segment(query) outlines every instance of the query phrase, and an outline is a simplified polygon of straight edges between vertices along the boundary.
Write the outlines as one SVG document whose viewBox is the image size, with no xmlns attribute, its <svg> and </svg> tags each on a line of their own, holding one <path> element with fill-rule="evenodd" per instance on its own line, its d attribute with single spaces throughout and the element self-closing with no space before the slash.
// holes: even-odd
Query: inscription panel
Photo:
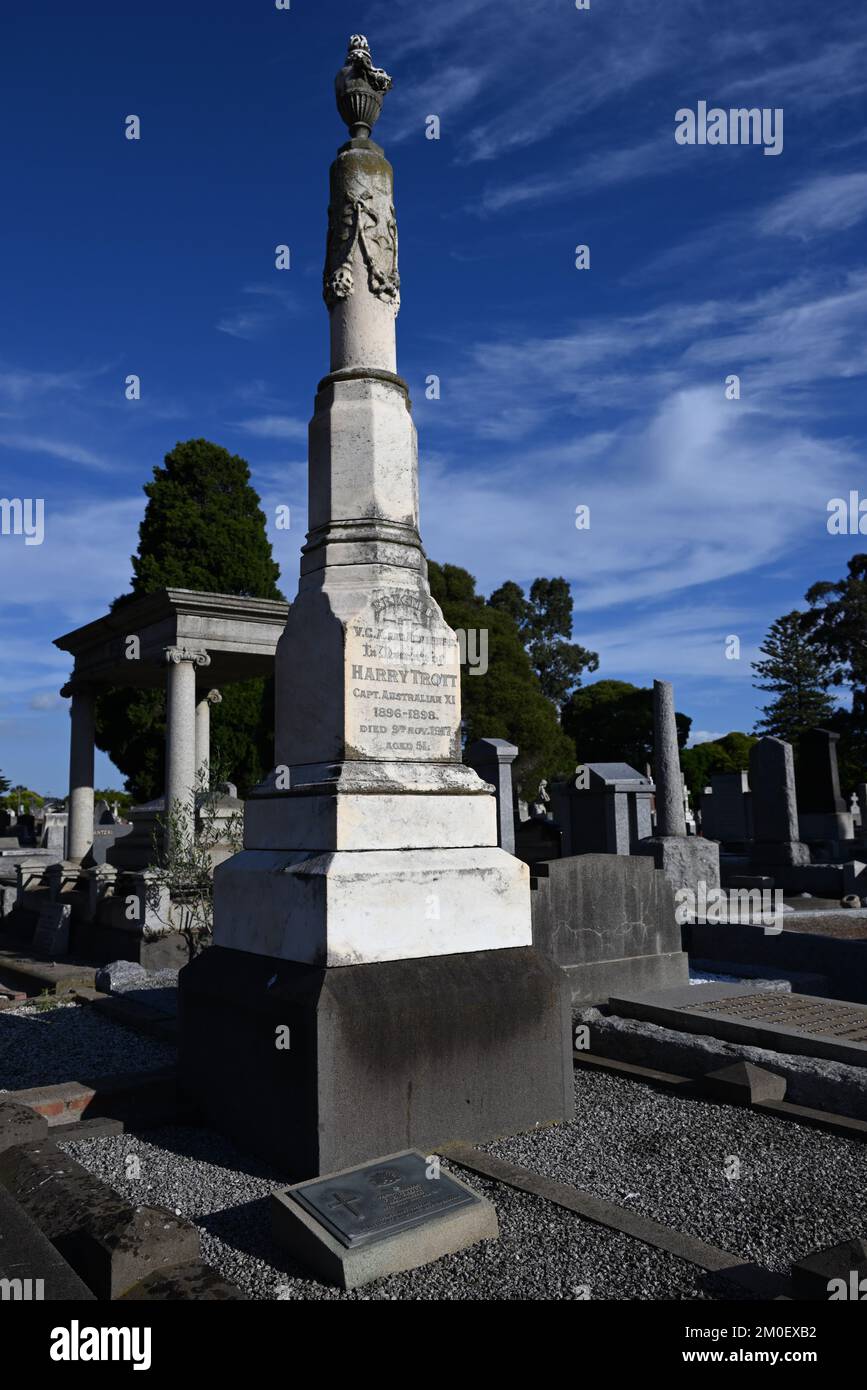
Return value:
<svg viewBox="0 0 867 1390">
<path fill-rule="evenodd" d="M 867 1007 L 847 1004 L 838 1004 L 821 999 L 774 991 L 769 993 L 753 992 L 744 996 L 737 996 L 686 1006 L 688 1012 L 704 1014 L 722 1014 L 739 1018 L 747 1023 L 752 1022 L 783 1026 L 817 1037 L 834 1037 L 854 1043 L 867 1043 Z"/>
<path fill-rule="evenodd" d="M 420 1153 L 408 1152 L 378 1163 L 367 1164 L 333 1179 L 318 1179 L 290 1188 L 288 1193 L 348 1249 L 379 1240 L 438 1216 L 479 1201 L 476 1195 L 466 1190 L 444 1173 L 429 1178 L 427 1161 Z"/>
<path fill-rule="evenodd" d="M 345 624 L 345 756 L 387 760 L 454 761 L 460 759 L 460 661 L 458 640 L 429 596 L 414 590 L 374 592 L 357 616 Z"/>
</svg>

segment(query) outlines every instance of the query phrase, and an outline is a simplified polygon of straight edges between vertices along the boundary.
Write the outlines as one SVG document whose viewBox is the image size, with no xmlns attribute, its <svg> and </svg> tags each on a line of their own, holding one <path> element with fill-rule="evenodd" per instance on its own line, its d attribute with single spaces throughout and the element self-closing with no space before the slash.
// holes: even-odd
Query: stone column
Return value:
<svg viewBox="0 0 867 1390">
<path fill-rule="evenodd" d="M 71 696 L 70 763 L 68 815 L 67 858 L 74 862 L 80 862 L 91 849 L 93 841 L 94 801 L 94 697 L 92 689 L 71 683 L 63 687 L 62 695 Z"/>
<path fill-rule="evenodd" d="M 197 784 L 203 784 L 207 789 L 210 773 L 210 705 L 221 703 L 222 697 L 219 690 L 213 689 L 198 700 L 196 705 L 195 738 L 196 774 Z"/>
<path fill-rule="evenodd" d="M 654 749 L 657 821 L 656 832 L 658 836 L 686 836 L 686 829 L 673 691 L 672 683 L 655 680 L 653 690 L 654 714 Z"/>
<path fill-rule="evenodd" d="M 172 808 L 192 832 L 194 820 L 194 794 L 196 775 L 196 668 L 210 665 L 210 658 L 206 652 L 180 646 L 166 648 L 165 654 L 168 667 L 166 731 L 166 775 L 165 808 L 167 819 Z"/>
</svg>

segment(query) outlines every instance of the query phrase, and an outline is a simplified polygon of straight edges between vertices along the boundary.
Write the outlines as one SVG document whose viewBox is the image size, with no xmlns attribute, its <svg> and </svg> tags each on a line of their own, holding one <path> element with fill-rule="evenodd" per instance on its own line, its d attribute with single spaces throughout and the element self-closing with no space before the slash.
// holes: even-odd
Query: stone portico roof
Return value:
<svg viewBox="0 0 867 1390">
<path fill-rule="evenodd" d="M 177 589 L 165 589 L 136 598 L 97 619 L 54 640 L 54 645 L 74 656 L 74 668 L 70 680 L 71 685 L 157 687 L 166 683 L 165 648 L 175 646 L 207 651 L 212 661 L 202 672 L 202 680 L 211 687 L 272 673 L 277 642 L 285 625 L 289 609 L 288 602 Z M 127 654 L 136 649 L 128 638 L 138 638 L 138 657 Z"/>
</svg>

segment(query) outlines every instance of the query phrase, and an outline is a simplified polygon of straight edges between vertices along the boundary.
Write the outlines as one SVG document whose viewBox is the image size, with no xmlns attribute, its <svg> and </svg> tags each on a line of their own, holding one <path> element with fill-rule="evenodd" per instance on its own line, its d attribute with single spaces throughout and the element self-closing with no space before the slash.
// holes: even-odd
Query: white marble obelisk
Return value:
<svg viewBox="0 0 867 1390">
<path fill-rule="evenodd" d="M 325 295 L 331 322 L 331 371 L 319 385 L 310 432 L 308 537 L 302 553 L 300 585 L 277 651 L 276 768 L 245 802 L 245 849 L 215 870 L 214 945 L 191 962 L 180 975 L 180 1084 L 215 1125 L 295 1178 L 330 1172 L 411 1146 L 428 1153 L 451 1138 L 479 1141 L 565 1119 L 573 1110 L 570 993 L 564 972 L 532 947 L 528 867 L 497 845 L 496 803 L 490 785 L 461 762 L 459 647 L 430 591 L 419 534 L 416 440 L 406 383 L 395 373 L 395 320 L 400 298 L 391 167 L 369 135 L 391 79 L 373 66 L 366 40 L 355 34 L 337 81 L 337 101 L 351 134 L 332 165 Z"/>
<path fill-rule="evenodd" d="M 309 436 L 309 531 L 302 555 L 300 584 L 277 652 L 276 772 L 247 802 L 245 851 L 219 869 L 214 938 L 218 944 L 297 961 L 337 966 L 531 944 L 527 866 L 497 847 L 496 804 L 489 785 L 461 761 L 459 647 L 429 589 L 419 533 L 417 443 L 406 383 L 396 373 L 395 322 L 400 302 L 392 167 L 368 134 L 391 80 L 371 64 L 366 42 L 355 35 L 337 82 L 338 107 L 353 134 L 332 163 L 324 296 L 330 317 L 331 371 L 319 385 Z"/>
</svg>

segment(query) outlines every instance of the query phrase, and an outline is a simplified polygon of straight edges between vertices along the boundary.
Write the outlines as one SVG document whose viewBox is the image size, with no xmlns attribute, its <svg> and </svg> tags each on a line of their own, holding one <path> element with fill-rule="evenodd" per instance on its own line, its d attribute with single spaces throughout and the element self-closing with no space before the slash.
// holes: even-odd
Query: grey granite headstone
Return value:
<svg viewBox="0 0 867 1390">
<path fill-rule="evenodd" d="M 515 838 L 511 766 L 518 754 L 518 748 L 505 739 L 478 739 L 465 752 L 465 762 L 476 771 L 483 780 L 493 785 L 497 807 L 498 840 L 501 848 L 511 854 L 515 854 Z"/>
<path fill-rule="evenodd" d="M 37 924 L 33 938 L 33 947 L 36 952 L 54 958 L 66 954 L 69 947 L 69 934 L 71 907 L 68 903 L 53 902 L 44 904 L 40 909 Z"/>
<path fill-rule="evenodd" d="M 798 741 L 798 805 L 801 813 L 835 814 L 845 812 L 847 808 L 840 791 L 836 746 L 840 737 L 837 732 L 815 727 L 805 732 Z"/>
<path fill-rule="evenodd" d="M 751 796 L 746 771 L 712 775 L 711 782 L 713 805 L 713 838 L 724 842 L 741 843 L 751 838 Z"/>
<path fill-rule="evenodd" d="M 792 749 L 789 743 L 774 737 L 763 737 L 750 750 L 750 783 L 752 790 L 753 830 L 754 842 L 751 854 L 753 861 L 796 865 L 810 863 L 809 849 L 800 842 Z"/>
<path fill-rule="evenodd" d="M 638 840 L 651 834 L 650 800 L 654 790 L 653 783 L 625 762 L 596 762 L 579 765 L 574 778 L 567 782 L 552 785 L 552 799 L 555 819 L 564 829 L 564 854 L 602 853 L 630 854 Z"/>
</svg>

